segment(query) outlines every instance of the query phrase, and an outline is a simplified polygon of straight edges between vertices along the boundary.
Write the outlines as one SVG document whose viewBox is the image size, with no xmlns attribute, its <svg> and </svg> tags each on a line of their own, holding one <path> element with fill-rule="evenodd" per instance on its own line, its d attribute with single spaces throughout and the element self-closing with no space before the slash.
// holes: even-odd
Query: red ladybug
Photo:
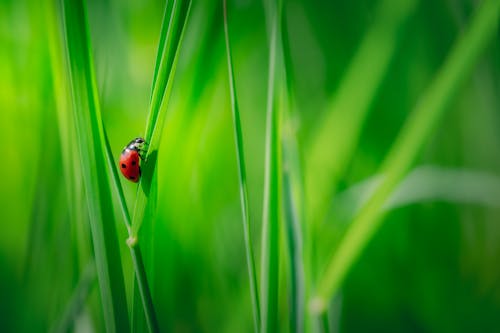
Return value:
<svg viewBox="0 0 500 333">
<path fill-rule="evenodd" d="M 120 169 L 123 175 L 129 180 L 135 183 L 139 181 L 141 174 L 140 163 L 139 165 L 140 159 L 144 160 L 144 156 L 146 144 L 145 139 L 138 137 L 130 142 L 122 151 L 119 163 Z"/>
</svg>

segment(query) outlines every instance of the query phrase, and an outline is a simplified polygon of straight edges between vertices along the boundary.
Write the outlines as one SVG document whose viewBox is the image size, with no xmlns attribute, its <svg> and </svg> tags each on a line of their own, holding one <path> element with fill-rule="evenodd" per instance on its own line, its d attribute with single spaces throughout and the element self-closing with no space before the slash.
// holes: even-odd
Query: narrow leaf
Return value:
<svg viewBox="0 0 500 333">
<path fill-rule="evenodd" d="M 383 215 L 383 205 L 412 165 L 439 122 L 452 98 L 458 92 L 462 82 L 468 77 L 482 52 L 491 40 L 497 31 L 500 11 L 500 0 L 484 0 L 472 19 L 468 28 L 454 46 L 440 71 L 407 120 L 381 168 L 381 174 L 385 175 L 381 184 L 350 226 L 338 249 L 327 266 L 325 273 L 318 287 L 317 295 L 311 302 L 311 309 L 316 312 L 324 312 L 329 299 L 334 295 L 343 281 L 347 273 L 358 258 L 368 242 L 380 226 Z"/>
<path fill-rule="evenodd" d="M 361 42 L 339 85 L 338 89 L 328 103 L 325 115 L 318 123 L 318 127 L 314 132 L 309 147 L 307 147 L 308 155 L 306 162 L 306 184 L 307 212 L 308 223 L 314 223 L 323 219 L 327 211 L 329 202 L 356 148 L 364 123 L 374 99 L 396 50 L 399 40 L 397 36 L 406 20 L 411 16 L 417 4 L 417 0 L 380 0 L 374 15 L 375 20 L 368 29 Z M 325 145 L 335 147 L 330 153 L 325 153 Z"/>
<path fill-rule="evenodd" d="M 269 69 L 267 103 L 266 136 L 266 149 L 263 215 L 262 231 L 261 290 L 261 332 L 278 332 L 278 291 L 279 269 L 279 243 L 281 196 L 281 130 L 280 126 L 281 116 L 279 101 L 276 95 L 280 90 L 276 88 L 277 67 L 276 62 L 279 37 L 279 10 L 277 5 L 271 12 L 271 32 L 269 58 Z"/>
<path fill-rule="evenodd" d="M 160 40 L 165 39 L 163 49 L 158 50 L 160 62 L 157 72 L 153 81 L 150 109 L 146 126 L 145 140 L 149 144 L 143 169 L 143 176 L 140 181 L 136 199 L 132 221 L 132 236 L 136 237 L 142 223 L 148 202 L 151 188 L 151 182 L 156 168 L 157 154 L 164 123 L 166 116 L 166 112 L 175 74 L 179 51 L 188 18 L 191 5 L 191 1 L 175 0 L 173 2 L 170 17 L 165 16 L 162 24 L 162 33 L 166 33 L 166 37 L 161 37 Z M 168 18 L 168 29 L 163 28 L 166 24 Z M 156 199 L 152 198 L 154 203 Z"/>
<path fill-rule="evenodd" d="M 402 180 L 382 207 L 387 212 L 408 205 L 427 202 L 443 202 L 467 204 L 473 204 L 490 207 L 500 207 L 500 177 L 495 175 L 479 171 L 445 168 L 433 166 L 422 166 L 413 170 Z M 342 192 L 334 198 L 330 216 L 340 222 L 348 221 L 352 219 L 373 195 L 383 180 L 383 176 L 374 176 L 359 183 Z"/>
<path fill-rule="evenodd" d="M 191 5 L 191 1 L 175 0 L 171 2 L 167 2 L 162 23 L 160 39 L 153 80 L 149 114 L 146 126 L 145 140 L 148 144 L 145 163 L 142 168 L 142 175 L 137 192 L 128 243 L 131 253 L 136 274 L 138 291 L 141 297 L 146 321 L 151 332 L 158 332 L 159 328 L 148 282 L 146 272 L 138 242 L 138 233 L 147 211 L 153 214 L 155 210 L 157 197 L 157 189 L 156 164 L 159 144 L 166 116 L 166 112 L 175 74 L 179 51 L 188 18 Z M 137 309 L 136 298 L 136 291 L 134 291 L 134 300 L 133 309 Z"/>
<path fill-rule="evenodd" d="M 85 6 L 81 0 L 73 1 L 63 0 L 66 49 L 70 75 L 73 101 L 73 109 L 78 146 L 87 202 L 89 213 L 97 272 L 106 327 L 107 332 L 125 332 L 129 330 L 129 324 L 120 254 L 115 226 L 115 219 L 112 207 L 112 201 L 105 158 L 105 147 L 103 130 L 93 65 L 92 52 L 86 18 Z"/>
<path fill-rule="evenodd" d="M 72 295 L 62 315 L 49 331 L 51 332 L 58 333 L 62 333 L 70 331 L 76 319 L 84 308 L 91 290 L 96 281 L 96 273 L 94 260 L 88 262 Z"/>
<path fill-rule="evenodd" d="M 247 265 L 249 277 L 254 319 L 254 326 L 257 333 L 259 329 L 260 315 L 259 298 L 257 288 L 257 282 L 251 233 L 249 211 L 248 197 L 246 179 L 246 170 L 244 152 L 243 139 L 235 84 L 234 77 L 228 28 L 227 9 L 227 0 L 223 0 L 225 40 L 228 70 L 229 87 L 231 100 L 231 105 L 233 120 L 233 125 L 237 159 L 240 191 L 240 198 L 242 213 L 242 218 L 246 255 Z"/>
<path fill-rule="evenodd" d="M 286 27 L 286 10 L 282 10 L 281 30 L 282 52 L 283 56 L 280 63 L 283 69 L 287 84 L 280 84 L 283 90 L 285 106 L 283 113 L 282 161 L 283 167 L 283 196 L 284 218 L 287 240 L 287 249 L 290 265 L 290 332 L 304 332 L 305 320 L 306 275 L 304 262 L 302 225 L 304 220 L 304 195 L 300 157 L 296 127 L 298 117 L 296 111 L 294 88 L 294 80 L 289 42 Z"/>
</svg>

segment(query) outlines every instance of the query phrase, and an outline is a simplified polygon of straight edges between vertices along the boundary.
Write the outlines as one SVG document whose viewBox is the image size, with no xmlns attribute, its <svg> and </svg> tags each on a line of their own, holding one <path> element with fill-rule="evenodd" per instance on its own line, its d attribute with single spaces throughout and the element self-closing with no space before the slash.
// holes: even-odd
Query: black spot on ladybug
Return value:
<svg viewBox="0 0 500 333">
<path fill-rule="evenodd" d="M 128 178 L 132 180 L 136 178 L 134 176 L 130 176 L 130 177 Z"/>
<path fill-rule="evenodd" d="M 136 161 L 132 161 L 131 163 L 132 165 L 136 165 Z"/>
<path fill-rule="evenodd" d="M 126 168 L 126 164 L 122 163 L 121 166 L 122 168 Z"/>
</svg>

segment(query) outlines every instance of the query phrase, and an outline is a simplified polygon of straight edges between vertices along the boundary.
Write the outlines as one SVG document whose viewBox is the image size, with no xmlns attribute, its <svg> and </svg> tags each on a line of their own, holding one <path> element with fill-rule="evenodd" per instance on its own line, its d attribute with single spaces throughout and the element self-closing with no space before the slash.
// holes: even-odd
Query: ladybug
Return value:
<svg viewBox="0 0 500 333">
<path fill-rule="evenodd" d="M 122 151 L 119 162 L 119 166 L 122 174 L 129 180 L 135 183 L 139 181 L 141 174 L 141 170 L 139 164 L 140 160 L 144 160 L 145 149 L 147 144 L 143 138 L 139 137 L 132 140 Z"/>
</svg>

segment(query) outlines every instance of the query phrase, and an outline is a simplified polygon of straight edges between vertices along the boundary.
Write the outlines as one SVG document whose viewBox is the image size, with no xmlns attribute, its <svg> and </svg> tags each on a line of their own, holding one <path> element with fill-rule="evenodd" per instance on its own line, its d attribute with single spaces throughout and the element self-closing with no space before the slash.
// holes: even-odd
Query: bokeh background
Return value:
<svg viewBox="0 0 500 333">
<path fill-rule="evenodd" d="M 347 277 L 340 294 L 334 300 L 330 316 L 333 330 L 343 332 L 500 332 L 500 201 L 499 194 L 500 142 L 500 34 L 499 30 L 460 89 L 416 163 L 441 169 L 440 175 L 452 175 L 458 170 L 468 170 L 484 177 L 467 185 L 478 191 L 488 182 L 487 198 L 467 197 L 468 186 L 461 187 L 462 193 L 448 193 L 446 188 L 388 211 L 383 224 Z M 178 332 L 252 332 L 252 314 L 242 230 L 237 170 L 228 85 L 221 1 L 194 1 L 181 53 L 158 159 L 159 190 L 156 219 L 146 226 L 154 236 L 146 247 L 145 258 L 161 329 Z M 75 147 L 65 147 L 56 107 L 59 92 L 53 89 L 53 67 L 66 68 L 51 53 L 47 39 L 46 6 L 36 1 L 0 0 L 0 132 L 3 138 L 0 194 L 0 319 L 2 332 L 39 332 L 55 329 L 93 254 L 83 189 L 68 187 L 68 177 L 78 178 L 78 168 L 69 176 L 64 171 L 62 149 L 69 149 L 78 163 Z M 375 175 L 407 116 L 432 81 L 481 0 L 422 0 L 410 6 L 394 33 L 367 50 L 374 53 L 394 43 L 394 51 L 367 107 L 367 117 L 359 126 L 360 136 L 333 193 L 331 209 L 335 210 L 335 197 Z M 310 143 L 329 110 L 328 105 L 338 89 L 365 36 L 400 14 L 397 0 L 381 12 L 378 1 L 312 1 L 284 0 L 297 106 L 295 118 L 301 162 L 307 167 Z M 124 145 L 144 132 L 164 1 L 88 0 L 87 6 L 102 113 L 116 161 Z M 249 199 L 254 243 L 259 254 L 264 175 L 266 98 L 269 44 L 263 1 L 229 0 L 229 24 L 247 162 Z M 88 298 L 76 312 L 74 330 L 80 332 L 105 330 L 96 281 L 90 283 Z M 320 266 L 339 242 L 347 224 L 330 211 L 322 224 L 322 238 L 317 240 Z M 117 222 L 127 289 L 131 289 L 132 270 L 123 223 Z M 287 271 L 283 268 L 280 281 L 280 330 L 287 331 Z M 323 155 L 330 156 L 345 143 L 333 131 L 329 140 L 321 142 Z M 132 206 L 137 186 L 122 180 L 128 204 Z M 406 189 L 410 192 L 429 180 L 424 176 Z M 359 95 L 367 83 L 359 76 Z M 322 172 L 317 165 L 307 173 Z"/>
</svg>

